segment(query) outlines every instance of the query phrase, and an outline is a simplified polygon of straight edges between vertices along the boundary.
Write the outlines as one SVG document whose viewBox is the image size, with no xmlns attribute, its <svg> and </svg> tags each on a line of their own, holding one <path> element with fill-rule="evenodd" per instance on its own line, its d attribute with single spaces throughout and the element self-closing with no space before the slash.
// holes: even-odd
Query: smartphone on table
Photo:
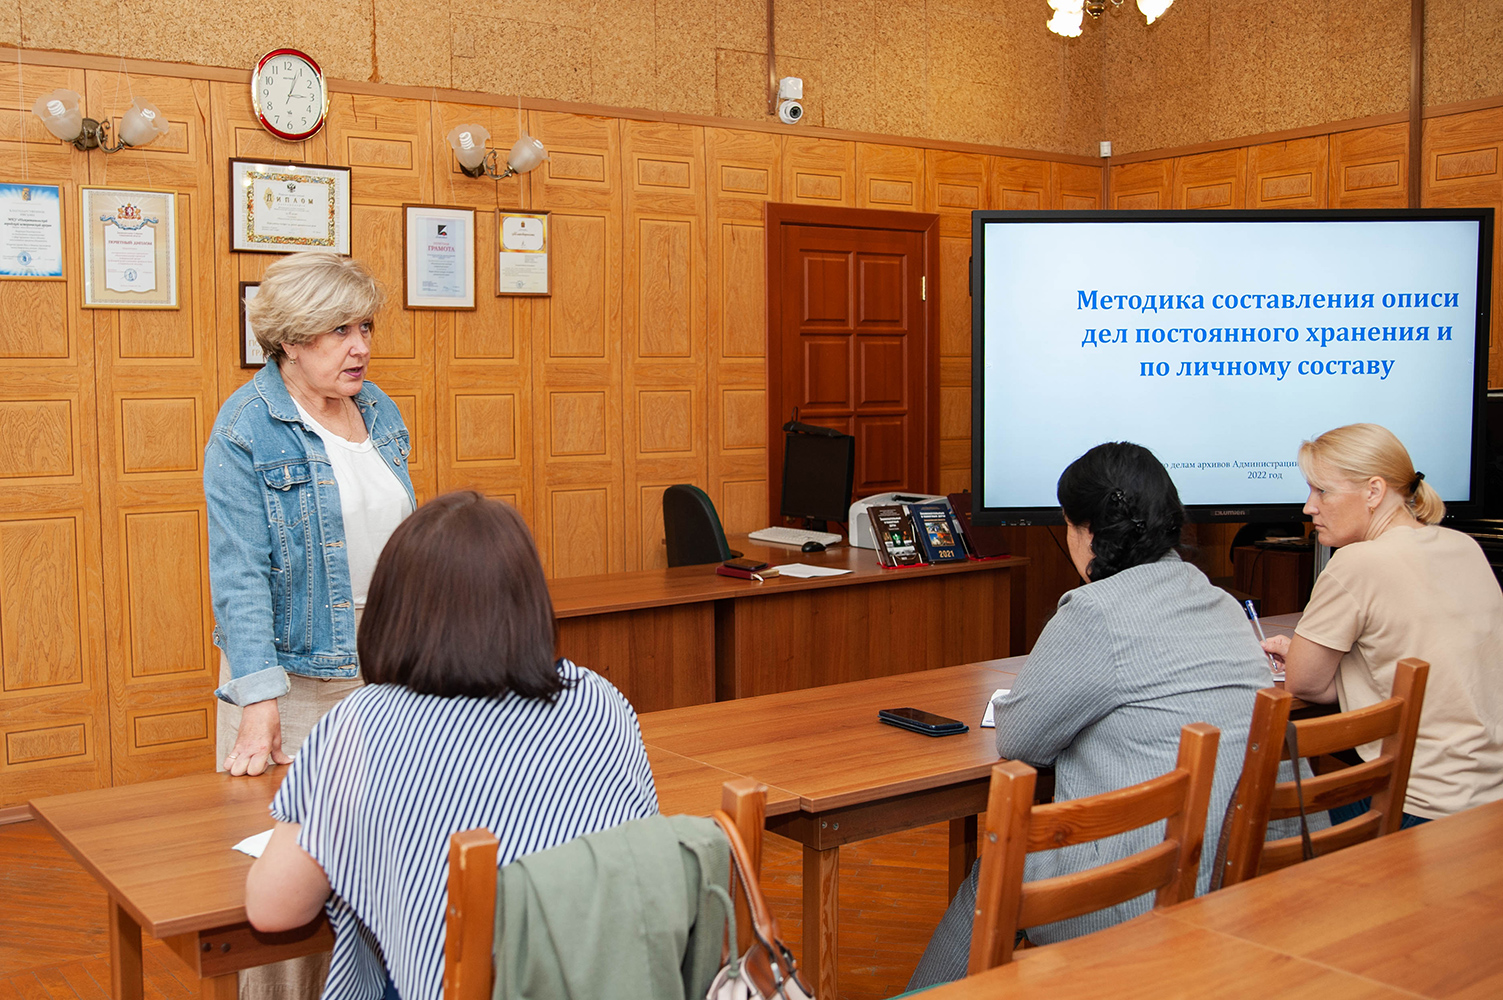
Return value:
<svg viewBox="0 0 1503 1000">
<path fill-rule="evenodd" d="M 879 710 L 879 722 L 931 736 L 942 736 L 964 733 L 969 730 L 969 726 L 961 721 L 910 707 Z"/>
</svg>

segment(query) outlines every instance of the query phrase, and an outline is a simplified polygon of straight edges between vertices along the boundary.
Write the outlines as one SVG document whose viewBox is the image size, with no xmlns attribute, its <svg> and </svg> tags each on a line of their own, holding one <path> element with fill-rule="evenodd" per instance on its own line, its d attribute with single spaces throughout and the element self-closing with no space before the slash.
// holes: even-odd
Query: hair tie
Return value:
<svg viewBox="0 0 1503 1000">
<path fill-rule="evenodd" d="M 1425 478 L 1424 473 L 1417 471 L 1413 479 L 1409 485 L 1408 492 L 1412 494 L 1416 493 L 1420 484 Z"/>
<path fill-rule="evenodd" d="M 1127 499 L 1123 490 L 1119 488 L 1112 491 L 1107 498 L 1108 503 L 1124 507 L 1127 507 Z"/>
</svg>

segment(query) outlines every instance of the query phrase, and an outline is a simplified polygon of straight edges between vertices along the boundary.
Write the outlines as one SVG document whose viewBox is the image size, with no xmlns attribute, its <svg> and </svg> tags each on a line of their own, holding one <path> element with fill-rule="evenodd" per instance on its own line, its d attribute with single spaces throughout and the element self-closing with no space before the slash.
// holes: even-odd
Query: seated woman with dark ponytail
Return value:
<svg viewBox="0 0 1503 1000">
<path fill-rule="evenodd" d="M 1174 769 L 1182 725 L 1201 720 L 1222 730 L 1209 813 L 1211 843 L 1240 771 L 1256 691 L 1273 684 L 1269 664 L 1238 602 L 1177 555 L 1185 514 L 1169 474 L 1149 450 L 1129 443 L 1109 443 L 1093 448 L 1066 469 L 1057 486 L 1071 559 L 1086 584 L 1064 594 L 1008 694 L 995 701 L 997 751 L 1001 757 L 1054 768 L 1056 802 L 1122 789 Z M 978 868 L 973 868 L 938 927 L 908 987 L 912 990 L 965 976 Z M 1027 855 L 1025 878 L 1031 882 L 1117 861 L 1162 839 L 1162 825 L 1154 825 L 1104 840 Z M 1035 944 L 1051 943 L 1101 929 L 1149 910 L 1152 894 L 1060 923 L 1027 928 L 1027 937 Z M 1198 892 L 1209 888 L 1214 849 L 1204 850 Z"/>
</svg>

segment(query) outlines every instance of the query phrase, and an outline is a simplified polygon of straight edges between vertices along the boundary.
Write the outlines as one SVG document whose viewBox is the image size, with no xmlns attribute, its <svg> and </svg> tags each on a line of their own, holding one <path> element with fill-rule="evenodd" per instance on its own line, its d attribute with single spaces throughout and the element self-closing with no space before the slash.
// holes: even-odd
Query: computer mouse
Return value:
<svg viewBox="0 0 1503 1000">
<path fill-rule="evenodd" d="M 826 550 L 826 546 L 819 542 L 810 540 L 804 543 L 800 550 L 804 552 L 820 552 Z"/>
</svg>

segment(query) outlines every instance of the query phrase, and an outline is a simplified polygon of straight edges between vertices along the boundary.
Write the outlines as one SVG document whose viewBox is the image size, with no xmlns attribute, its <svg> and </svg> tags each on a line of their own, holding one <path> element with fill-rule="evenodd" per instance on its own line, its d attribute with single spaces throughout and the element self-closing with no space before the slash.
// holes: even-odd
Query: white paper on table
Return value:
<svg viewBox="0 0 1503 1000">
<path fill-rule="evenodd" d="M 234 845 L 232 849 L 243 853 L 255 858 L 259 858 L 265 849 L 274 830 L 268 830 L 251 836 Z"/>
<path fill-rule="evenodd" d="M 1010 689 L 997 689 L 993 693 L 987 704 L 983 718 L 980 724 L 980 728 L 995 728 L 994 709 L 994 703 L 996 698 L 1010 694 Z"/>
<path fill-rule="evenodd" d="M 808 578 L 829 577 L 847 574 L 852 571 L 847 569 L 828 567 L 797 563 L 774 566 L 781 577 Z"/>
</svg>

